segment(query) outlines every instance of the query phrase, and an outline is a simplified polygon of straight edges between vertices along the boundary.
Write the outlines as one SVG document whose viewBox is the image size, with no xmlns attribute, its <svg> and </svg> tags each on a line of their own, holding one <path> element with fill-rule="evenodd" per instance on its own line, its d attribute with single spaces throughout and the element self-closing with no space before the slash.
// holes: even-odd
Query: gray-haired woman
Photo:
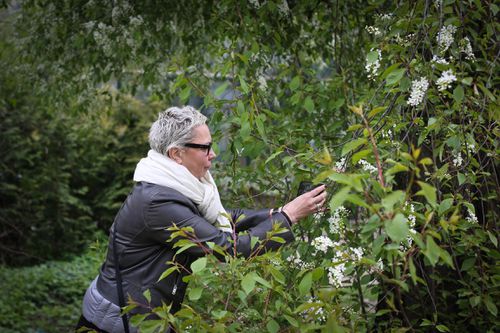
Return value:
<svg viewBox="0 0 500 333">
<path fill-rule="evenodd" d="M 290 227 L 304 217 L 321 209 L 327 197 L 323 185 L 296 198 L 279 209 L 246 210 L 238 209 L 227 211 L 222 205 L 217 187 L 209 171 L 215 154 L 211 148 L 212 140 L 205 116 L 192 107 L 188 106 L 182 108 L 172 107 L 161 113 L 151 127 L 149 135 L 150 151 L 137 165 L 134 175 L 135 186 L 119 211 L 111 228 L 107 256 L 99 274 L 86 291 L 82 308 L 83 313 L 77 328 L 86 327 L 102 332 L 136 332 L 134 328 L 128 325 L 127 316 L 120 316 L 120 310 L 128 296 L 140 303 L 148 304 L 142 293 L 149 289 L 151 297 L 151 306 L 156 307 L 163 303 L 170 304 L 172 314 L 179 310 L 187 287 L 182 278 L 188 273 L 183 270 L 171 274 L 159 281 L 159 277 L 169 266 L 165 263 L 174 261 L 188 269 L 193 261 L 205 254 L 200 247 L 192 247 L 178 255 L 170 240 L 171 232 L 167 229 L 175 224 L 178 228 L 191 227 L 200 242 L 212 242 L 224 248 L 230 253 L 236 251 L 247 258 L 252 253 L 251 238 L 256 237 L 263 240 L 276 223 L 287 230 L 279 235 L 288 243 L 294 240 Z M 276 249 L 283 244 L 270 241 L 265 243 L 266 250 Z M 233 227 L 227 216 L 231 216 L 234 222 L 244 213 L 243 218 Z M 136 308 L 131 313 L 138 313 L 146 309 Z M 231 244 L 234 233 L 236 246 Z"/>
</svg>

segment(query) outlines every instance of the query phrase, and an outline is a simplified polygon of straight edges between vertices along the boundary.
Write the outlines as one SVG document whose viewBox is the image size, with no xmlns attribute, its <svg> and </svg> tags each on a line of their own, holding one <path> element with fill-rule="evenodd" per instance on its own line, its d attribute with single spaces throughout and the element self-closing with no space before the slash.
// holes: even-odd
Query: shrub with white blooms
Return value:
<svg viewBox="0 0 500 333">
<path fill-rule="evenodd" d="M 450 69 L 451 70 L 444 71 L 441 75 L 441 77 L 435 82 L 438 86 L 438 90 L 441 91 L 448 90 L 446 89 L 451 88 L 451 83 L 455 81 L 457 79 L 452 70 Z"/>
<path fill-rule="evenodd" d="M 331 239 L 326 236 L 319 236 L 313 240 L 311 244 L 315 249 L 316 252 L 319 251 L 326 253 L 328 250 L 328 248 L 330 248 L 334 246 L 334 244 Z"/>
<path fill-rule="evenodd" d="M 381 51 L 377 49 L 377 50 L 374 51 L 373 48 L 370 53 L 373 52 L 376 52 L 377 57 L 374 59 L 367 57 L 367 62 L 365 66 L 365 70 L 366 70 L 368 74 L 368 78 L 374 80 L 377 75 L 378 71 L 380 67 L 380 61 L 382 57 Z"/>
<path fill-rule="evenodd" d="M 429 85 L 429 84 L 428 80 L 424 77 L 421 78 L 413 81 L 412 84 L 412 89 L 410 97 L 407 102 L 407 104 L 413 106 L 417 106 L 422 102 Z"/>
<path fill-rule="evenodd" d="M 438 34 L 436 38 L 440 48 L 441 52 L 444 52 L 450 47 L 454 40 L 454 35 L 457 29 L 454 25 L 449 25 L 442 27 Z"/>
</svg>

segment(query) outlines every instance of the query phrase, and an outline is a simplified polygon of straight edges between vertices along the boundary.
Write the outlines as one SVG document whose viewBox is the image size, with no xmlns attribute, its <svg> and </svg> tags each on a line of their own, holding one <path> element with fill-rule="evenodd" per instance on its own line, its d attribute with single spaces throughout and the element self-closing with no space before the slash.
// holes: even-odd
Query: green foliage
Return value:
<svg viewBox="0 0 500 333">
<path fill-rule="evenodd" d="M 81 306 L 84 293 L 90 281 L 94 279 L 102 262 L 107 243 L 106 238 L 100 233 L 95 243 L 81 256 L 65 262 L 57 261 L 50 261 L 40 265 L 30 267 L 16 268 L 0 267 L 1 286 L 3 291 L 0 295 L 0 305 L 2 309 L 2 316 L 0 316 L 0 331 L 7 333 L 20 333 L 40 331 L 45 332 L 69 332 L 73 330 L 81 314 Z"/>
<path fill-rule="evenodd" d="M 18 183 L 15 172 L 2 172 L 2 195 L 18 198 L 30 188 L 39 195 L 40 184 L 53 183 L 52 192 L 26 207 L 62 207 L 49 210 L 58 219 L 81 226 L 77 219 L 96 219 L 95 212 L 112 219 L 112 210 L 126 190 L 133 165 L 145 151 L 140 133 L 146 129 L 146 112 L 93 108 L 95 87 L 111 80 L 119 81 L 121 92 L 147 91 L 149 99 L 171 105 L 201 100 L 210 118 L 219 159 L 213 168 L 226 206 L 280 205 L 292 198 L 301 179 L 328 183 L 330 212 L 301 222 L 295 229 L 297 239 L 293 247 L 247 260 L 230 257 L 222 265 L 212 256 L 196 261 L 185 306 L 175 317 L 167 315 L 168 308 L 154 309 L 166 319 L 161 322 L 137 320 L 147 332 L 170 321 L 182 329 L 195 328 L 204 331 L 422 331 L 495 331 L 498 327 L 498 281 L 499 155 L 498 62 L 498 5 L 485 1 L 355 1 L 335 2 L 311 1 L 186 1 L 169 3 L 110 1 L 81 3 L 67 0 L 46 5 L 26 0 L 17 19 L 16 61 L 3 52 L 3 57 L 16 74 L 2 76 L 2 115 L 10 116 L 1 153 L 24 167 L 41 164 L 40 169 L 29 174 L 31 187 Z M 28 227 L 36 224 L 22 215 L 22 199 L 16 199 L 17 206 L 8 206 L 9 220 Z M 30 150 L 33 127 L 41 122 L 50 134 L 36 150 Z M 77 140 L 66 139 L 74 130 L 64 132 L 61 125 L 70 113 L 70 124 L 90 124 Z M 4 96 L 25 96 L 24 90 L 13 95 L 16 80 L 33 83 L 33 101 Z M 53 154 L 43 158 L 43 148 L 62 145 L 70 163 L 65 164 Z M 94 148 L 93 142 L 110 143 L 106 150 Z M 112 118 L 110 127 L 101 124 L 103 114 Z M 126 135 L 116 137 L 122 127 L 113 124 L 126 124 Z M 63 112 L 60 105 L 73 106 Z M 91 162 L 81 164 L 83 155 Z M 194 245 L 180 242 L 184 248 Z"/>
</svg>

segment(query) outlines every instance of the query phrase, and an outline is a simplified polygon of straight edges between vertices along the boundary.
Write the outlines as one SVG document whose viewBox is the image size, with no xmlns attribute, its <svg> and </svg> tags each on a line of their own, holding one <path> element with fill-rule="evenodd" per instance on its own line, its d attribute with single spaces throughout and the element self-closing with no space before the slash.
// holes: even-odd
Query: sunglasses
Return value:
<svg viewBox="0 0 500 333">
<path fill-rule="evenodd" d="M 206 150 L 207 157 L 208 156 L 211 150 L 212 143 L 211 142 L 207 144 L 203 144 L 187 143 L 183 144 L 184 147 L 194 148 L 204 150 Z"/>
</svg>

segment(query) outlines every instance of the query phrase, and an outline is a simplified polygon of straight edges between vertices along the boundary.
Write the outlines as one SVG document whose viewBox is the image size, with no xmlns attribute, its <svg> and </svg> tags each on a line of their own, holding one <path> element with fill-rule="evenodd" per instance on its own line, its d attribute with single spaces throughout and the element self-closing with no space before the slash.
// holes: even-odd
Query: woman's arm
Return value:
<svg viewBox="0 0 500 333">
<path fill-rule="evenodd" d="M 245 211 L 249 214 L 239 222 L 236 229 L 235 239 L 236 245 L 235 247 L 232 241 L 233 235 L 224 232 L 194 212 L 191 207 L 180 203 L 171 201 L 160 204 L 156 204 L 150 208 L 146 218 L 148 222 L 148 227 L 153 230 L 151 234 L 156 241 L 164 242 L 171 238 L 172 231 L 167 229 L 175 224 L 178 228 L 189 227 L 193 229 L 197 239 L 201 246 L 194 246 L 186 250 L 187 253 L 197 256 L 203 256 L 205 252 L 202 246 L 208 249 L 207 242 L 212 242 L 227 250 L 229 254 L 234 255 L 236 249 L 236 253 L 248 257 L 256 250 L 259 244 L 256 244 L 252 249 L 251 244 L 252 237 L 256 237 L 261 241 L 265 240 L 275 224 L 278 224 L 287 231 L 275 235 L 284 239 L 286 244 L 291 242 L 294 238 L 287 220 L 282 214 L 276 213 L 271 216 L 269 214 L 269 210 L 251 211 Z M 285 244 L 272 241 L 266 241 L 264 245 L 264 250 L 274 250 Z M 246 232 L 240 233 L 240 228 Z"/>
</svg>

